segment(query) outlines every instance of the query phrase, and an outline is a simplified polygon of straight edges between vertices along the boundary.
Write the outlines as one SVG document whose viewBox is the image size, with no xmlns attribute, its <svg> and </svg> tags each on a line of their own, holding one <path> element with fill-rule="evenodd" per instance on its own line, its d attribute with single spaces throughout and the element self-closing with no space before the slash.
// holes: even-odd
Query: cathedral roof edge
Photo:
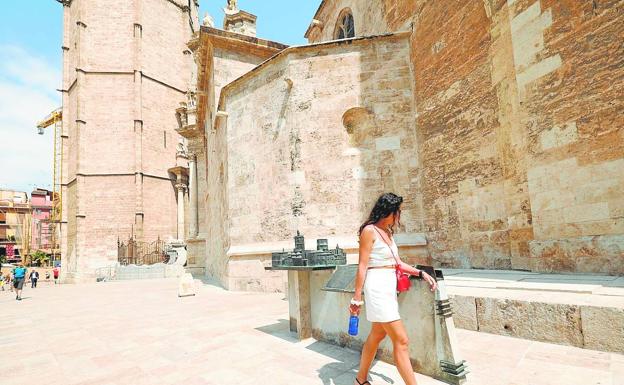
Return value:
<svg viewBox="0 0 624 385">
<path fill-rule="evenodd" d="M 325 6 L 327 4 L 328 0 L 322 0 L 309 25 L 304 35 L 304 38 L 308 38 L 310 33 L 314 27 L 316 27 L 315 23 L 314 25 L 314 20 L 319 20 L 319 16 L 322 10 Z"/>
<path fill-rule="evenodd" d="M 277 50 L 282 50 L 288 48 L 289 46 L 281 43 L 269 40 L 245 35 L 233 32 L 211 27 L 205 26 L 201 26 L 201 32 L 209 36 L 214 36 L 228 39 L 232 39 L 240 42 L 245 43 Z"/>
<path fill-rule="evenodd" d="M 398 31 L 400 32 L 388 33 L 379 35 L 355 37 L 354 38 L 328 41 L 305 45 L 295 46 L 288 47 L 280 51 L 251 70 L 223 87 L 221 91 L 218 105 L 220 110 L 222 110 L 224 98 L 231 90 L 247 80 L 254 77 L 258 72 L 280 59 L 289 56 L 293 54 L 316 49 L 336 46 L 356 44 L 361 44 L 373 40 L 399 39 L 403 38 L 408 39 L 411 35 L 411 31 Z"/>
<path fill-rule="evenodd" d="M 328 0 L 322 0 L 313 17 L 313 19 L 318 19 L 319 16 L 322 10 L 326 5 L 328 2 Z"/>
</svg>

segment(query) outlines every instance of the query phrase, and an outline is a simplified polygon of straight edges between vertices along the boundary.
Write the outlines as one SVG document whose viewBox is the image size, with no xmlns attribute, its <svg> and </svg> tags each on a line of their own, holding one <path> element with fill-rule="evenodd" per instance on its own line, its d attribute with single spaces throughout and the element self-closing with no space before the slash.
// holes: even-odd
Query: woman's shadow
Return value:
<svg viewBox="0 0 624 385">
<path fill-rule="evenodd" d="M 322 381 L 323 385 L 353 385 L 355 377 L 359 366 L 360 354 L 358 351 L 352 350 L 335 345 L 319 341 L 315 341 L 305 348 L 330 358 L 335 361 L 324 365 L 317 370 L 318 376 Z M 256 328 L 258 330 L 289 342 L 296 343 L 301 342 L 290 330 L 288 320 L 282 319 L 277 323 Z M 371 381 L 374 385 L 389 384 L 394 384 L 394 380 L 381 373 L 371 370 L 369 374 L 373 377 Z M 376 364 L 377 360 L 374 360 L 372 367 Z"/>
<path fill-rule="evenodd" d="M 358 370 L 359 365 L 360 353 L 355 351 L 326 343 L 317 341 L 308 346 L 306 348 L 336 360 L 336 362 L 332 362 L 325 365 L 318 369 L 318 375 L 324 385 L 352 385 L 356 382 L 354 380 Z M 393 384 L 394 380 L 383 374 L 370 370 L 370 376 L 372 377 L 371 382 L 382 380 L 382 383 Z M 376 364 L 377 360 L 374 360 L 372 366 Z"/>
</svg>

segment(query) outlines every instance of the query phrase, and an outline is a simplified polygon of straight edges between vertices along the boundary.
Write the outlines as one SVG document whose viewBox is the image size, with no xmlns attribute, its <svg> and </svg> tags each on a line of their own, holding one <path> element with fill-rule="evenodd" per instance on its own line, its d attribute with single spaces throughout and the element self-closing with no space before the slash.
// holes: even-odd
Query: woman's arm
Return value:
<svg viewBox="0 0 624 385">
<path fill-rule="evenodd" d="M 402 261 L 400 261 L 400 268 L 405 272 L 411 275 L 419 275 L 421 271 L 421 270 L 417 269 L 410 265 Z M 432 278 L 429 274 L 424 271 L 422 271 L 422 277 L 430 286 L 431 291 L 433 291 L 437 289 L 437 283 L 434 278 Z"/>
<path fill-rule="evenodd" d="M 417 269 L 414 267 L 402 261 L 400 261 L 400 268 L 405 272 L 411 275 L 415 275 L 415 276 L 419 275 L 421 270 Z M 424 270 L 423 273 L 424 274 L 425 274 Z"/>
<path fill-rule="evenodd" d="M 353 300 L 358 301 L 362 301 L 362 291 L 366 274 L 371 251 L 374 240 L 374 235 L 372 227 L 368 226 L 363 229 L 359 239 L 359 258 L 358 267 L 355 280 L 355 291 Z M 359 314 L 361 306 L 351 304 L 350 309 L 351 313 L 355 314 Z"/>
</svg>

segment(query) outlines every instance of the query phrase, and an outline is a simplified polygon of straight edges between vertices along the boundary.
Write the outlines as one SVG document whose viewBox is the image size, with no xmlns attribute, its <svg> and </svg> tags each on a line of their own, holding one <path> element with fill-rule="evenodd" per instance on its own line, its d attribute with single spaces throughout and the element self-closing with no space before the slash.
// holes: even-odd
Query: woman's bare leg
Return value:
<svg viewBox="0 0 624 385">
<path fill-rule="evenodd" d="M 409 342 L 405 328 L 401 319 L 396 321 L 381 324 L 392 341 L 393 345 L 393 355 L 395 362 L 395 364 L 400 374 L 406 385 L 417 385 L 416 380 L 409 356 Z"/>
<path fill-rule="evenodd" d="M 386 336 L 386 332 L 381 323 L 373 322 L 371 330 L 363 347 L 361 357 L 359 370 L 356 377 L 360 383 L 366 382 L 372 362 L 375 358 L 376 352 L 380 343 Z"/>
</svg>

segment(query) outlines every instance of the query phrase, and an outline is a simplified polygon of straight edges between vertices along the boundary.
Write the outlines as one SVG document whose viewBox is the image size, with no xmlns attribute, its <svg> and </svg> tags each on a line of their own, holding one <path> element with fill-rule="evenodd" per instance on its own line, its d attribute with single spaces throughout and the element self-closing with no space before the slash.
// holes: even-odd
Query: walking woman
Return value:
<svg viewBox="0 0 624 385">
<path fill-rule="evenodd" d="M 398 263 L 404 272 L 421 277 L 429 284 L 432 291 L 437 289 L 436 281 L 428 274 L 401 261 L 398 255 L 398 249 L 392 236 L 396 228 L 400 224 L 401 206 L 403 198 L 392 193 L 386 193 L 379 197 L 366 222 L 359 229 L 359 263 L 355 283 L 355 293 L 348 310 L 353 314 L 359 314 L 362 304 L 362 289 L 365 295 L 367 320 L 372 323 L 371 331 L 363 347 L 359 370 L 356 376 L 354 385 L 370 385 L 368 378 L 369 370 L 381 341 L 388 335 L 392 341 L 394 361 L 399 372 L 406 385 L 416 385 L 416 381 L 409 357 L 409 343 L 406 331 L 399 313 L 396 288 L 397 282 L 395 267 Z"/>
</svg>

